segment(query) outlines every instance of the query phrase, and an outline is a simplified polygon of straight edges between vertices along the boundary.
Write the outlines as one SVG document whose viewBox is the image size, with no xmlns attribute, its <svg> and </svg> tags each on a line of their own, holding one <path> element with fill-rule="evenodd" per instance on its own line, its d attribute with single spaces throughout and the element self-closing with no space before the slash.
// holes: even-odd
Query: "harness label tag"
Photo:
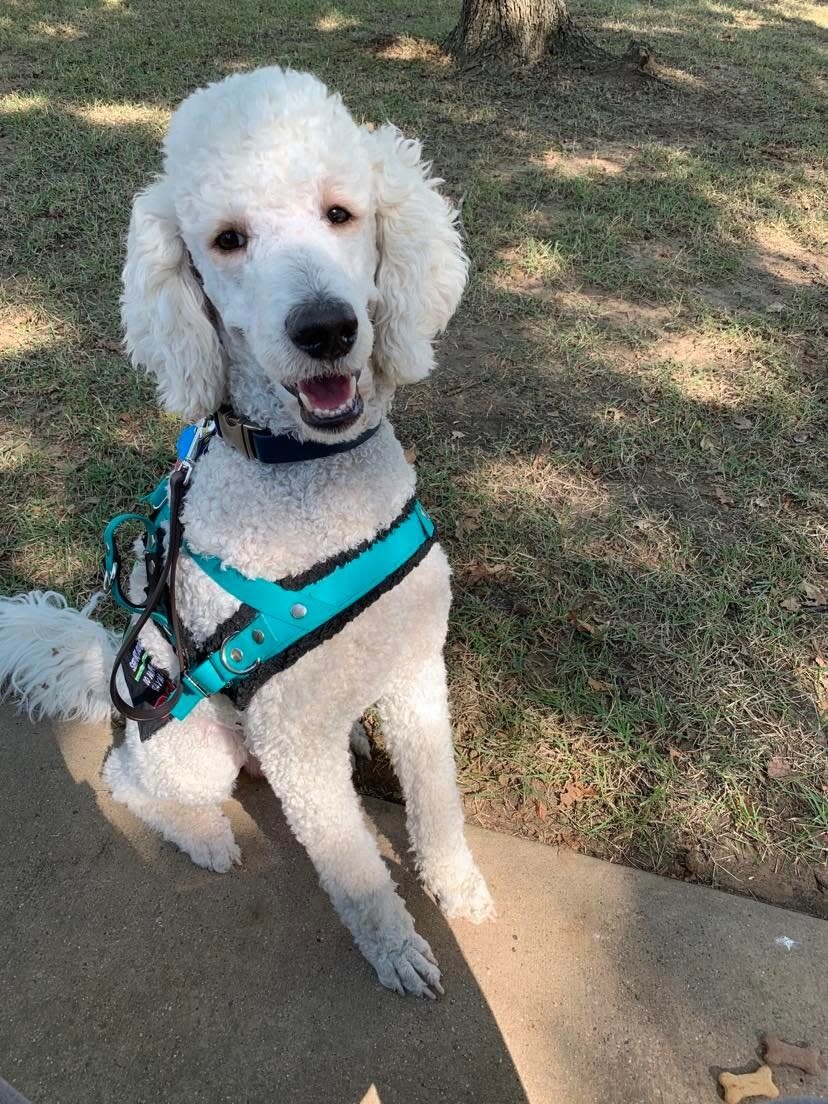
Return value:
<svg viewBox="0 0 828 1104">
<path fill-rule="evenodd" d="M 122 661 L 122 668 L 132 706 L 149 706 L 156 709 L 163 704 L 174 691 L 175 687 L 166 670 L 153 663 L 148 652 L 137 639 L 133 649 Z"/>
</svg>

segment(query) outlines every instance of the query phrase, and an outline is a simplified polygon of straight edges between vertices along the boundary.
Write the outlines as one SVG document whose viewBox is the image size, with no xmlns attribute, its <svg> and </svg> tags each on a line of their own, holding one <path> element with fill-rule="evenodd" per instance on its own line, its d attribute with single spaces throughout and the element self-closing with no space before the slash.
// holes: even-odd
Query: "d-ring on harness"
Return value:
<svg viewBox="0 0 828 1104">
<path fill-rule="evenodd" d="M 179 514 L 194 465 L 216 433 L 225 437 L 226 411 L 182 433 L 176 467 L 146 499 L 154 509 L 153 515 L 119 514 L 105 529 L 105 580 L 116 602 L 137 617 L 128 630 L 117 655 L 110 682 L 112 702 L 122 714 L 139 722 L 141 739 L 147 739 L 170 718 L 182 720 L 205 698 L 226 691 L 242 709 L 263 682 L 339 631 L 349 621 L 394 586 L 421 561 L 436 539 L 435 527 L 417 500 L 411 499 L 388 529 L 365 545 L 311 568 L 300 576 L 275 582 L 249 578 L 216 558 L 193 551 L 186 542 Z M 179 553 L 184 554 L 219 586 L 241 602 L 239 610 L 213 633 L 200 650 L 186 647 L 175 605 L 175 571 Z M 132 603 L 122 591 L 115 531 L 130 519 L 143 523 L 148 582 L 145 604 Z M 345 450 L 342 445 L 307 445 L 307 455 L 302 455 L 302 443 L 285 436 L 289 459 L 281 459 L 278 437 L 234 419 L 248 430 L 243 450 L 247 456 L 257 456 L 254 434 L 261 440 L 271 463 L 291 462 Z M 138 637 L 149 620 L 153 620 L 175 651 L 180 673 L 177 683 L 153 662 Z M 122 672 L 133 701 L 126 702 L 116 686 L 119 668 Z M 375 432 L 375 428 L 344 447 L 356 447 Z"/>
</svg>

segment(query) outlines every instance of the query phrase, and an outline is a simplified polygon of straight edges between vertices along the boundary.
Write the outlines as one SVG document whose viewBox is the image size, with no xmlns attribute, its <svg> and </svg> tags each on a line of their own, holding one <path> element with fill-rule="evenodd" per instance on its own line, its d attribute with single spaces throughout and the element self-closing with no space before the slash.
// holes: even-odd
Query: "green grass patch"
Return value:
<svg viewBox="0 0 828 1104">
<path fill-rule="evenodd" d="M 111 514 L 131 506 L 166 467 L 177 428 L 117 351 L 119 274 L 131 197 L 159 166 L 158 144 L 171 108 L 196 85 L 254 65 L 277 63 L 314 70 L 342 93 L 358 117 L 393 121 L 423 138 L 461 211 L 474 273 L 463 307 L 441 349 L 442 369 L 431 381 L 400 396 L 396 420 L 401 438 L 418 449 L 422 495 L 436 516 L 455 570 L 456 597 L 447 652 L 461 777 L 471 815 L 514 831 L 671 872 L 688 852 L 737 871 L 745 853 L 808 866 L 828 854 L 828 775 L 824 723 L 828 694 L 824 601 L 828 572 L 824 331 L 826 147 L 820 120 L 824 10 L 795 2 L 601 0 L 574 8 L 583 25 L 617 53 L 631 36 L 650 41 L 670 88 L 618 87 L 560 62 L 509 81 L 457 72 L 439 48 L 457 13 L 441 4 L 271 2 L 197 0 L 177 8 L 159 0 L 35 0 L 3 10 L 4 72 L 0 86 L 0 277 L 2 589 L 50 587 L 82 599 L 97 587 L 101 529 Z"/>
</svg>

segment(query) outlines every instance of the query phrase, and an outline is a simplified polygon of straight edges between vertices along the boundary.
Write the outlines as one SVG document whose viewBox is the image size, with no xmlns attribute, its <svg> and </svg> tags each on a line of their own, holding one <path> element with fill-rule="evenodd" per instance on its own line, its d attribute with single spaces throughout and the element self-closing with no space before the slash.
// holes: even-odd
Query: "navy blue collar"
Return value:
<svg viewBox="0 0 828 1104">
<path fill-rule="evenodd" d="M 288 434 L 274 434 L 268 429 L 251 424 L 242 419 L 227 405 L 215 412 L 214 421 L 218 435 L 248 458 L 271 464 L 283 464 L 323 458 L 348 451 L 361 445 L 371 438 L 379 428 L 380 423 L 370 428 L 354 439 L 330 443 L 300 440 Z"/>
</svg>

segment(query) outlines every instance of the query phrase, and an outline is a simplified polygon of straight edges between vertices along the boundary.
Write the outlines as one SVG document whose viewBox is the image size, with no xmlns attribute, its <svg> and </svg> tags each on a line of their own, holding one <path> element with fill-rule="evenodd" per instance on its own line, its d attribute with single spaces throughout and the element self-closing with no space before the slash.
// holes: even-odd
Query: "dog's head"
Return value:
<svg viewBox="0 0 828 1104">
<path fill-rule="evenodd" d="M 467 266 L 456 224 L 456 214 L 436 189 L 418 142 L 407 140 L 391 125 L 372 131 L 356 124 L 340 100 L 310 75 L 270 68 L 232 77 L 193 94 L 175 111 L 166 142 L 163 175 L 135 199 L 129 233 L 122 304 L 127 346 L 134 361 L 154 373 L 163 404 L 190 420 L 207 415 L 227 399 L 230 366 L 272 393 L 301 435 L 322 440 L 353 437 L 375 421 L 397 385 L 425 377 L 433 366 L 432 342 L 453 314 L 465 285 Z"/>
</svg>

